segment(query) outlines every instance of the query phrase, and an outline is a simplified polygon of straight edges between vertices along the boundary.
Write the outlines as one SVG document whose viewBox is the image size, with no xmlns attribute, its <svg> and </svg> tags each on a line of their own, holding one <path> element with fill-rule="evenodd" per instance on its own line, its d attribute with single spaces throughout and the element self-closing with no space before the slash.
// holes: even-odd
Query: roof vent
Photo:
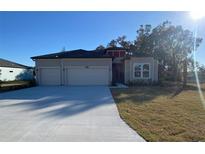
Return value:
<svg viewBox="0 0 205 154">
<path fill-rule="evenodd" d="M 65 46 L 64 46 L 61 51 L 61 52 L 65 52 L 66 51 Z"/>
</svg>

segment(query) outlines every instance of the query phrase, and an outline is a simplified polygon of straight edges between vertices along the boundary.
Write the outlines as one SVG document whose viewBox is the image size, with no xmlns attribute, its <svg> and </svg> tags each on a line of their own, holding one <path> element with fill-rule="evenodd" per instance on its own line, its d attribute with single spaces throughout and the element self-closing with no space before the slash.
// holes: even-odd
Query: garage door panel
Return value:
<svg viewBox="0 0 205 154">
<path fill-rule="evenodd" d="M 87 69 L 84 65 L 84 67 L 72 67 L 68 68 L 67 73 L 67 75 L 66 75 L 68 79 L 66 80 L 68 81 L 67 84 L 70 85 L 108 85 L 109 83 L 109 71 L 108 67 L 103 67 L 89 66 Z"/>
<path fill-rule="evenodd" d="M 40 74 L 41 77 L 39 78 L 41 79 L 40 82 L 41 85 L 60 85 L 60 68 L 41 68 L 40 71 L 41 71 Z"/>
</svg>

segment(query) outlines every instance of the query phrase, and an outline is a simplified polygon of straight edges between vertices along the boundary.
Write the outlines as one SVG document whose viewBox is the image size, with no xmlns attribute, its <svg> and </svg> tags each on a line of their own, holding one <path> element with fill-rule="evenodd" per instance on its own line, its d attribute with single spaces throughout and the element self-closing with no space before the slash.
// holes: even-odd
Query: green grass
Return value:
<svg viewBox="0 0 205 154">
<path fill-rule="evenodd" d="M 147 141 L 205 141 L 205 109 L 202 104 L 196 87 L 192 86 L 188 86 L 185 90 L 176 93 L 176 88 L 170 87 L 134 87 L 126 89 L 113 89 L 111 90 L 119 111 L 121 118 L 136 131 Z M 205 88 L 205 85 L 202 86 Z M 205 91 L 202 92 L 205 94 Z"/>
</svg>

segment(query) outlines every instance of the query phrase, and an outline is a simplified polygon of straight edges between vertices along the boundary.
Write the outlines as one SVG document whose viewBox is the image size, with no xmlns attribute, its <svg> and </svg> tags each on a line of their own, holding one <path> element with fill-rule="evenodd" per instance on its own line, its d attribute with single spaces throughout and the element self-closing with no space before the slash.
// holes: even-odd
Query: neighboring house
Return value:
<svg viewBox="0 0 205 154">
<path fill-rule="evenodd" d="M 13 62 L 3 59 L 0 58 L 0 81 L 5 81 L 22 80 L 29 80 L 33 79 L 33 69 L 34 68 L 30 67 Z"/>
<path fill-rule="evenodd" d="M 56 53 L 39 56 L 31 57 L 35 62 L 36 68 L 36 77 L 38 85 L 109 85 L 113 83 L 125 83 L 134 82 L 138 80 L 145 80 L 158 81 L 158 62 L 151 57 L 142 56 L 133 56 L 129 55 L 127 51 L 122 48 L 117 47 L 115 48 L 108 48 L 100 51 L 96 50 L 88 51 L 80 49 L 79 50 L 67 51 Z"/>
</svg>

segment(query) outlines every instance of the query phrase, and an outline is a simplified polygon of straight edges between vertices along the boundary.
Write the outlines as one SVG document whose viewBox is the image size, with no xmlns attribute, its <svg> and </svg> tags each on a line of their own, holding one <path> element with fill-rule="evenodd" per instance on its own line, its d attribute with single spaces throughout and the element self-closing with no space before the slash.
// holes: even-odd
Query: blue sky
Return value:
<svg viewBox="0 0 205 154">
<path fill-rule="evenodd" d="M 128 40 L 134 40 L 136 36 L 136 31 L 140 24 L 149 24 L 156 26 L 166 20 L 170 21 L 175 25 L 182 25 L 183 27 L 193 31 L 196 23 L 191 18 L 188 12 L 0 12 L 0 57 L 6 59 L 27 65 L 34 66 L 34 62 L 29 57 L 61 51 L 64 46 L 66 50 L 79 49 L 93 49 L 100 44 L 105 45 L 112 39 L 122 35 L 126 35 Z M 198 24 L 198 35 L 204 39 L 204 40 L 197 52 L 197 60 L 201 63 L 205 64 L 205 31 L 203 29 L 205 26 L 205 19 L 202 19 Z"/>
</svg>

